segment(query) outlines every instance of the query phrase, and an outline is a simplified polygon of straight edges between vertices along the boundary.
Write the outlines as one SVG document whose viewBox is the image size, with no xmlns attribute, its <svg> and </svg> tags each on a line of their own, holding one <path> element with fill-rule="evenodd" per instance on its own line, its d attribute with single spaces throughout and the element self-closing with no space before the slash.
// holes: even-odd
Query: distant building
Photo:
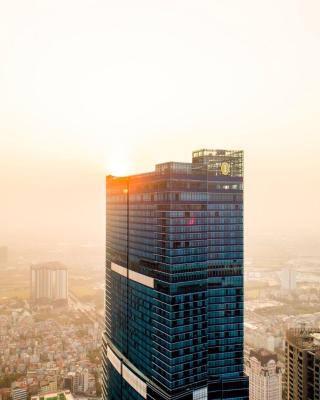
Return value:
<svg viewBox="0 0 320 400">
<path fill-rule="evenodd" d="M 74 382 L 74 373 L 70 372 L 68 375 L 63 378 L 63 389 L 68 390 L 73 392 Z"/>
<path fill-rule="evenodd" d="M 5 246 L 0 246 L 0 266 L 5 266 L 7 264 L 8 260 L 8 248 Z"/>
<path fill-rule="evenodd" d="M 26 388 L 15 388 L 11 390 L 11 394 L 12 400 L 27 400 L 28 396 L 28 392 Z"/>
<path fill-rule="evenodd" d="M 258 350 L 251 350 L 246 365 L 246 373 L 249 377 L 249 396 L 250 400 L 281 400 L 282 396 L 282 373 L 278 363 L 277 355 L 264 349 L 260 349 Z"/>
<path fill-rule="evenodd" d="M 85 393 L 88 391 L 89 381 L 89 373 L 87 369 L 82 369 L 84 370 L 79 369 L 81 370 L 76 371 L 74 378 L 74 393 L 78 393 L 77 394 L 81 393 Z"/>
<path fill-rule="evenodd" d="M 11 398 L 11 389 L 9 388 L 0 388 L 0 400 L 10 400 Z"/>
<path fill-rule="evenodd" d="M 41 383 L 40 384 L 39 393 L 42 394 L 51 393 L 57 391 L 57 379 L 56 377 L 52 377 L 39 382 Z"/>
<path fill-rule="evenodd" d="M 281 285 L 281 289 L 286 290 L 292 290 L 296 289 L 296 271 L 293 270 L 287 267 L 285 268 L 283 268 L 280 272 L 279 277 Z"/>
<path fill-rule="evenodd" d="M 32 395 L 31 400 L 74 400 L 74 398 L 70 391 L 57 391 L 59 392 L 54 392 L 48 393 L 44 395 L 37 396 L 33 396 Z"/>
<path fill-rule="evenodd" d="M 63 265 L 56 262 L 51 262 L 35 265 L 31 265 L 30 271 L 31 277 L 31 301 L 35 303 L 48 302 L 67 302 L 68 298 L 68 269 Z"/>
<path fill-rule="evenodd" d="M 89 373 L 88 369 L 84 368 L 84 369 L 79 367 L 76 371 L 70 372 L 63 378 L 63 388 L 66 389 L 70 390 L 73 394 L 82 394 L 87 392 L 89 388 Z"/>
<path fill-rule="evenodd" d="M 291 329 L 287 331 L 285 347 L 285 395 L 283 398 L 287 400 L 320 400 L 320 330 L 303 329 Z"/>
<path fill-rule="evenodd" d="M 255 349 L 261 348 L 265 348 L 267 350 L 271 352 L 275 352 L 277 348 L 282 347 L 282 340 L 281 336 L 276 336 L 270 333 L 265 331 L 262 327 L 259 327 L 248 322 L 245 322 L 244 327 L 245 325 L 245 340 L 246 344 Z"/>
</svg>

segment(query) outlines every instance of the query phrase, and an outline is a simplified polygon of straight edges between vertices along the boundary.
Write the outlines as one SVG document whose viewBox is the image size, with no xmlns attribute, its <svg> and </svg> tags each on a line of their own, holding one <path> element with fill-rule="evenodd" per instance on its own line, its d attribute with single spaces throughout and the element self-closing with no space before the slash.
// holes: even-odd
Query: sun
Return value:
<svg viewBox="0 0 320 400">
<path fill-rule="evenodd" d="M 107 175 L 111 175 L 120 177 L 122 176 L 126 176 L 130 174 L 130 162 L 129 164 L 128 156 L 124 155 L 118 155 L 114 154 L 111 156 L 107 157 L 105 164 L 105 171 Z"/>
</svg>

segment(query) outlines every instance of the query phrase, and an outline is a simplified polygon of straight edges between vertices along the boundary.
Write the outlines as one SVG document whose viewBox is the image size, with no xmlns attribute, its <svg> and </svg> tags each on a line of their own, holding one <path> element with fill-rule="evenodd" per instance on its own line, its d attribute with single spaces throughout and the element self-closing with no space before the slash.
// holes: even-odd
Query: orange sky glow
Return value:
<svg viewBox="0 0 320 400">
<path fill-rule="evenodd" d="M 164 1 L 40 0 L 0 1 L 0 180 L 1 184 L 0 217 L 0 244 L 33 241 L 68 241 L 103 244 L 104 226 L 104 174 L 123 174 L 152 170 L 155 163 L 173 160 L 190 162 L 192 150 L 202 148 L 232 148 L 245 150 L 245 202 L 247 235 L 278 234 L 317 235 L 319 230 L 320 179 L 320 51 L 320 3 L 316 0 L 238 0 Z"/>
</svg>

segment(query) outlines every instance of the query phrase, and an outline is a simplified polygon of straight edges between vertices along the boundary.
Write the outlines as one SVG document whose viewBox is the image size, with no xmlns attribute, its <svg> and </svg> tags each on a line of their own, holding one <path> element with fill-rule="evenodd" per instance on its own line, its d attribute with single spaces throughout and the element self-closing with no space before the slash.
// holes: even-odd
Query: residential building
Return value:
<svg viewBox="0 0 320 400">
<path fill-rule="evenodd" d="M 304 328 L 298 329 L 289 329 L 286 334 L 285 353 L 285 395 L 284 399 L 291 400 L 320 400 L 320 330 L 308 329 Z"/>
<path fill-rule="evenodd" d="M 14 299 L 5 299 L 0 307 L 0 376 L 3 383 L 11 381 L 11 388 L 21 388 L 26 390 L 29 398 L 34 395 L 42 395 L 67 389 L 73 392 L 76 373 L 81 375 L 77 379 L 79 395 L 92 396 L 99 396 L 100 390 L 101 367 L 99 357 L 92 357 L 92 353 L 97 355 L 101 347 L 101 339 L 97 340 L 95 331 L 91 333 L 89 328 L 93 325 L 91 319 L 84 315 L 82 311 L 78 309 L 75 303 L 70 304 L 70 312 L 66 320 L 63 311 L 55 310 L 55 318 L 43 319 L 43 309 L 36 307 L 30 309 L 27 304 Z M 0 390 L 0 400 L 8 400 L 8 389 Z M 98 328 L 101 336 L 102 330 L 99 323 Z M 12 376 L 17 375 L 16 379 L 12 382 Z M 81 320 L 81 329 L 78 328 Z M 99 318 L 97 313 L 95 318 Z M 15 392 L 18 397 L 19 392 Z"/>
<path fill-rule="evenodd" d="M 85 393 L 88 391 L 89 379 L 89 373 L 87 369 L 79 369 L 75 372 L 73 386 L 74 389 L 74 393 Z"/>
<path fill-rule="evenodd" d="M 250 400 L 282 400 L 282 374 L 281 369 L 278 364 L 278 359 L 276 354 L 264 349 L 260 349 L 258 350 L 251 350 L 246 364 L 246 373 L 249 378 L 249 396 Z"/>
<path fill-rule="evenodd" d="M 282 289 L 288 291 L 296 289 L 296 271 L 288 267 L 286 267 L 281 270 L 279 275 L 281 286 Z"/>
<path fill-rule="evenodd" d="M 60 263 L 55 262 L 42 263 L 44 264 L 31 265 L 30 271 L 31 277 L 31 301 L 35 303 L 59 301 L 60 302 L 67 302 L 68 298 L 68 271 L 66 267 Z"/>
<path fill-rule="evenodd" d="M 12 400 L 27 400 L 28 396 L 28 392 L 26 388 L 24 388 L 16 387 L 11 390 L 11 394 Z"/>
<path fill-rule="evenodd" d="M 75 373 L 73 372 L 69 372 L 63 379 L 63 389 L 65 389 L 73 392 L 74 390 L 74 377 Z"/>
<path fill-rule="evenodd" d="M 243 356 L 243 151 L 201 150 L 193 152 L 191 163 L 171 162 L 156 165 L 154 172 L 124 177 L 108 176 L 106 180 L 107 205 L 106 210 L 106 324 L 103 342 L 103 398 L 110 400 L 156 400 L 248 399 L 248 378 L 244 375 Z"/>
<path fill-rule="evenodd" d="M 56 392 L 57 390 L 57 377 L 50 377 L 46 379 L 41 381 L 40 382 L 39 388 L 40 394 L 42 394 Z"/>
</svg>

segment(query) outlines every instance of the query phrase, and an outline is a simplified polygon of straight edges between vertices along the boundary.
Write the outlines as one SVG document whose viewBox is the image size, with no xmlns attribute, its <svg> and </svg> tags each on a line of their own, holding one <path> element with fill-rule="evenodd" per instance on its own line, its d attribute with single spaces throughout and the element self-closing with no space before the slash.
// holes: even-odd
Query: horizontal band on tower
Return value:
<svg viewBox="0 0 320 400">
<path fill-rule="evenodd" d="M 123 363 L 111 349 L 108 345 L 107 348 L 107 357 L 112 365 L 116 370 L 129 385 L 136 391 L 145 399 L 147 398 L 147 384 L 143 381 Z"/>
<path fill-rule="evenodd" d="M 150 277 L 129 269 L 128 272 L 126 268 L 119 265 L 115 263 L 111 262 L 111 270 L 123 276 L 140 284 L 147 286 L 151 288 L 154 288 L 154 279 Z"/>
</svg>

